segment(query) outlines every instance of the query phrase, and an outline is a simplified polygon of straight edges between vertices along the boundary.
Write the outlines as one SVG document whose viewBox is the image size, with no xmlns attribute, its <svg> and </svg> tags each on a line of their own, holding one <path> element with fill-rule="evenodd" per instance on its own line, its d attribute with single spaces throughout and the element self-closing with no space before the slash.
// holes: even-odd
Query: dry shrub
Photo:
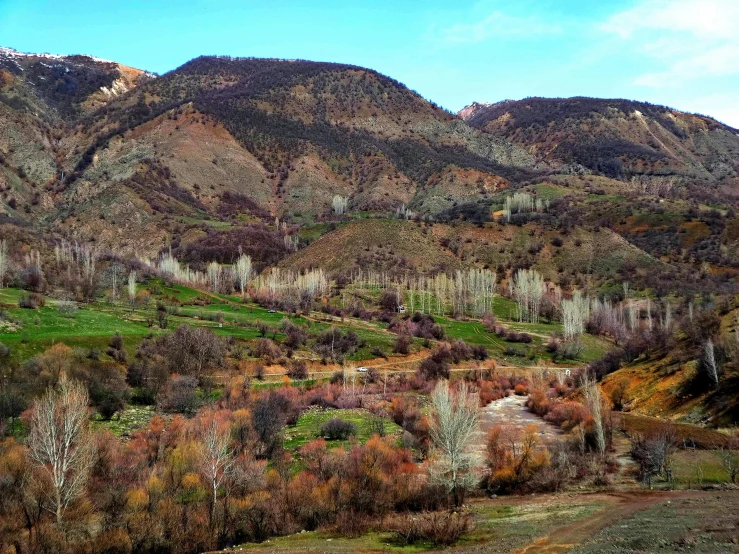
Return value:
<svg viewBox="0 0 739 554">
<path fill-rule="evenodd" d="M 550 409 L 549 399 L 544 391 L 540 390 L 533 390 L 530 394 L 526 404 L 530 411 L 541 417 L 542 417 L 548 413 Z"/>
<path fill-rule="evenodd" d="M 95 538 L 94 545 L 94 552 L 102 554 L 131 554 L 133 547 L 129 536 L 125 529 L 119 528 L 114 528 L 102 533 Z"/>
<path fill-rule="evenodd" d="M 545 420 L 558 426 L 564 430 L 569 431 L 587 420 L 590 416 L 588 409 L 583 405 L 576 402 L 565 401 L 551 404 L 551 407 L 544 417 Z"/>
<path fill-rule="evenodd" d="M 369 530 L 371 522 L 369 520 L 365 515 L 346 510 L 340 512 L 336 518 L 334 527 L 336 532 L 340 535 L 346 537 L 358 537 L 365 533 Z"/>
<path fill-rule="evenodd" d="M 386 530 L 393 532 L 400 544 L 409 545 L 422 541 L 438 546 L 447 546 L 456 543 L 465 533 L 471 529 L 471 519 L 469 514 L 456 512 L 422 512 L 417 514 L 399 515 L 392 518 L 386 523 Z"/>
</svg>

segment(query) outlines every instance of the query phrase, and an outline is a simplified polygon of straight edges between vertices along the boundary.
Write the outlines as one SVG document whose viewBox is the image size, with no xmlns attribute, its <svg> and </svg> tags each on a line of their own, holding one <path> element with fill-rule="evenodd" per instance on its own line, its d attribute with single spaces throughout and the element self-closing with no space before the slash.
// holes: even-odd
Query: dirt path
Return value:
<svg viewBox="0 0 739 554">
<path fill-rule="evenodd" d="M 533 543 L 516 551 L 516 554 L 549 554 L 565 552 L 575 547 L 585 543 L 599 531 L 603 529 L 614 525 L 626 518 L 653 505 L 670 500 L 693 497 L 702 494 L 698 492 L 675 491 L 663 492 L 650 492 L 640 491 L 636 492 L 612 493 L 605 496 L 614 501 L 613 505 L 609 505 L 592 515 L 556 529 L 544 537 L 538 539 Z"/>
</svg>

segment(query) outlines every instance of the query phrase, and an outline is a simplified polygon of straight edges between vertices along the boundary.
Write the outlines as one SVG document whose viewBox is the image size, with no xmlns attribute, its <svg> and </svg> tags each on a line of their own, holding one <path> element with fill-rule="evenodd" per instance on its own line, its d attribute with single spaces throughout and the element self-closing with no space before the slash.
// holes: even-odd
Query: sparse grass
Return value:
<svg viewBox="0 0 739 554">
<path fill-rule="evenodd" d="M 719 452 L 714 450 L 707 451 L 695 450 L 679 450 L 673 457 L 673 478 L 677 486 L 698 486 L 701 484 L 708 484 L 725 483 L 730 482 L 730 477 L 723 467 L 721 457 Z"/>
<path fill-rule="evenodd" d="M 651 417 L 643 416 L 635 414 L 626 413 L 621 415 L 621 420 L 619 424 L 629 435 L 654 433 L 663 430 L 669 430 L 674 431 L 679 442 L 696 442 L 699 448 L 717 448 L 726 444 L 728 436 L 720 432 L 695 425 L 680 423 L 676 423 Z"/>
<path fill-rule="evenodd" d="M 511 504 L 504 501 L 476 501 L 471 504 L 470 511 L 473 521 L 473 529 L 461 538 L 457 546 L 463 551 L 468 548 L 475 552 L 508 553 L 521 548 L 556 528 L 589 516 L 605 508 L 602 503 L 586 499 L 572 499 L 560 502 L 552 502 L 545 498 L 536 498 L 527 504 Z M 278 538 L 259 544 L 245 544 L 228 551 L 261 550 L 272 552 L 354 552 L 358 553 L 381 552 L 417 552 L 438 551 L 431 544 L 420 543 L 404 546 L 398 544 L 391 533 L 373 530 L 355 538 L 342 537 L 326 531 L 305 532 Z"/>
</svg>

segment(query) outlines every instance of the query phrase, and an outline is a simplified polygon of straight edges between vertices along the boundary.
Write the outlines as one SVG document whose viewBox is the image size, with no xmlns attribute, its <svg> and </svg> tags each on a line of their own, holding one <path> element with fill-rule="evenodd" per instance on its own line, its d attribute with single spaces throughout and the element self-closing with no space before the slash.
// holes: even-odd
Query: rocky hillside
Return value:
<svg viewBox="0 0 739 554">
<path fill-rule="evenodd" d="M 64 56 L 48 54 L 26 54 L 7 48 L 0 48 L 0 81 L 3 102 L 16 109 L 25 109 L 52 122 L 59 118 L 69 121 L 74 120 L 101 107 L 113 99 L 124 94 L 154 76 L 150 73 L 113 62 L 82 55 Z"/>
<path fill-rule="evenodd" d="M 459 112 L 459 116 L 473 126 L 497 137 L 504 138 L 525 149 L 539 161 L 547 163 L 563 172 L 595 173 L 618 179 L 626 179 L 636 176 L 667 176 L 683 182 L 712 184 L 726 194 L 735 194 L 739 164 L 739 131 L 705 116 L 691 114 L 647 103 L 616 99 L 600 99 L 577 97 L 567 99 L 533 98 L 489 104 L 474 103 Z"/>
<path fill-rule="evenodd" d="M 53 240 L 65 236 L 129 255 L 153 256 L 170 247 L 183 260 L 199 265 L 213 258 L 226 263 L 240 245 L 264 265 L 280 262 L 295 268 L 375 265 L 386 269 L 428 269 L 478 265 L 507 270 L 534 265 L 570 283 L 580 281 L 586 265 L 604 277 L 639 269 L 645 278 L 655 273 L 649 268 L 712 268 L 733 276 L 739 227 L 735 215 L 739 138 L 736 131 L 711 119 L 638 102 L 578 98 L 561 100 L 533 99 L 495 104 L 472 104 L 457 115 L 446 112 L 393 79 L 357 66 L 294 60 L 200 57 L 160 77 L 86 56 L 31 55 L 3 48 L 0 52 L 0 221 Z M 515 188 L 549 205 L 545 213 L 515 214 L 507 230 L 495 233 L 489 222 L 501 222 L 503 206 Z M 396 212 L 407 218 L 435 221 L 435 229 L 406 242 L 393 240 L 400 228 Z M 578 264 L 580 246 L 598 243 L 606 235 L 618 260 L 607 256 Z M 331 206 L 336 195 L 346 200 L 348 214 L 337 216 Z M 370 217 L 372 222 L 341 225 Z"/>
</svg>

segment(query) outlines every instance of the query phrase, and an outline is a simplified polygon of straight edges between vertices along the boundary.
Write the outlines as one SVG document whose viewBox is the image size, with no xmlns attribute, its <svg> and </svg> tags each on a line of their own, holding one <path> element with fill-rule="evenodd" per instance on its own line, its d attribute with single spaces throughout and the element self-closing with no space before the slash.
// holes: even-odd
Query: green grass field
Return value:
<svg viewBox="0 0 739 554">
<path fill-rule="evenodd" d="M 133 355 L 139 343 L 147 336 L 170 332 L 180 324 L 210 328 L 218 335 L 251 342 L 261 337 L 260 325 L 268 326 L 267 337 L 281 340 L 280 324 L 285 318 L 305 327 L 309 334 L 316 335 L 333 327 L 355 332 L 360 339 L 360 347 L 346 357 L 348 362 L 360 362 L 378 357 L 378 352 L 390 355 L 397 336 L 387 331 L 387 324 L 377 321 L 364 321 L 350 317 L 339 319 L 315 311 L 308 316 L 296 316 L 270 310 L 232 295 L 216 295 L 181 285 L 168 285 L 160 279 L 154 279 L 137 287 L 149 293 L 148 305 L 131 308 L 126 301 L 80 304 L 74 313 L 65 315 L 60 312 L 54 299 L 46 297 L 46 306 L 36 309 L 20 309 L 17 301 L 24 292 L 16 289 L 0 289 L 0 305 L 4 306 L 5 325 L 0 326 L 0 341 L 11 348 L 15 359 L 23 360 L 39 354 L 57 342 L 76 348 L 105 350 L 111 336 L 118 332 L 123 335 L 128 354 Z M 544 347 L 550 335 L 561 330 L 559 323 L 520 323 L 515 320 L 515 301 L 496 295 L 493 306 L 497 319 L 510 330 L 532 334 L 531 344 L 511 343 L 486 331 L 479 320 L 459 320 L 434 315 L 436 321 L 444 327 L 447 339 L 458 339 L 485 346 L 491 356 L 507 364 L 524 367 L 538 364 L 552 358 Z M 569 363 L 587 362 L 600 356 L 611 346 L 608 341 L 587 335 L 582 338 L 583 350 L 578 359 Z M 157 301 L 173 308 L 166 330 L 158 326 L 156 309 Z M 374 291 L 366 290 L 361 293 L 374 299 Z M 417 349 L 423 341 L 416 339 Z"/>
<path fill-rule="evenodd" d="M 330 409 L 323 411 L 309 411 L 302 414 L 295 425 L 286 427 L 284 447 L 294 451 L 313 439 L 319 438 L 321 425 L 330 420 L 336 418 L 353 423 L 357 429 L 356 441 L 366 442 L 375 431 L 372 422 L 377 418 L 367 410 L 357 409 L 352 410 L 336 409 Z M 386 417 L 383 421 L 386 436 L 399 435 L 400 427 Z M 350 441 L 327 441 L 329 446 L 347 446 Z"/>
</svg>

